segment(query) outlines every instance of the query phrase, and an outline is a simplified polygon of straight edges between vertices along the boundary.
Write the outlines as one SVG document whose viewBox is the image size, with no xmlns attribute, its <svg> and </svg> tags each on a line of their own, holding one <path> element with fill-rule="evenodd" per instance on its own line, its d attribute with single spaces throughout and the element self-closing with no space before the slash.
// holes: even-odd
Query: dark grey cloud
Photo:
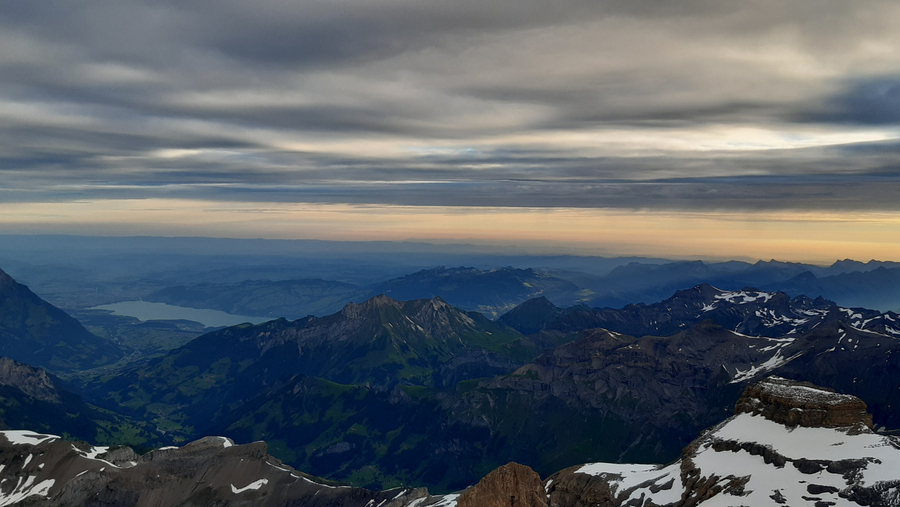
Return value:
<svg viewBox="0 0 900 507">
<path fill-rule="evenodd" d="M 801 112 L 797 117 L 802 121 L 858 125 L 900 125 L 900 75 L 893 75 L 854 80 L 847 84 L 844 90 L 827 100 L 817 108 Z"/>
<path fill-rule="evenodd" d="M 0 201 L 160 197 L 467 206 L 550 206 L 681 209 L 897 209 L 897 143 L 863 141 L 900 138 L 900 68 L 896 2 L 872 0 L 855 2 L 754 0 L 747 2 L 629 0 L 516 0 L 441 2 L 394 0 L 221 1 L 213 4 L 171 1 L 4 2 L 0 12 Z"/>
</svg>

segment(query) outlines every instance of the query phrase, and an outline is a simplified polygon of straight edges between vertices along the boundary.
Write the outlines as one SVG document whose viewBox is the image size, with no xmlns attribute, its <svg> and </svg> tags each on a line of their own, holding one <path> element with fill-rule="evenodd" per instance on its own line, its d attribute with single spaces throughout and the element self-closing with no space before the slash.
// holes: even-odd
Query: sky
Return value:
<svg viewBox="0 0 900 507">
<path fill-rule="evenodd" d="M 753 258 L 825 262 L 842 258 L 900 260 L 900 22 L 900 1 L 754 0 L 731 2 L 696 0 L 460 0 L 449 2 L 416 0 L 100 1 L 0 2 L 0 232 L 385 240 L 483 243 L 523 251 L 709 258 Z"/>
</svg>

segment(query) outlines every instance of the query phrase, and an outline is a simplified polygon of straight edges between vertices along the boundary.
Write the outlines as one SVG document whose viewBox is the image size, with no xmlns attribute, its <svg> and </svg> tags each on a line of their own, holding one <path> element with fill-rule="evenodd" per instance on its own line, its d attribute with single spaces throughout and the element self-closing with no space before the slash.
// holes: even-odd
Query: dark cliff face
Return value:
<svg viewBox="0 0 900 507">
<path fill-rule="evenodd" d="M 192 505 L 244 506 L 261 505 L 424 507 L 621 507 L 692 507 L 710 503 L 732 505 L 805 505 L 819 507 L 848 501 L 863 505 L 894 507 L 900 504 L 900 438 L 873 434 L 866 426 L 867 418 L 859 413 L 862 401 L 814 385 L 773 377 L 749 387 L 736 405 L 736 415 L 709 430 L 685 448 L 679 460 L 667 466 L 590 463 L 561 470 L 542 482 L 539 475 L 528 467 L 511 462 L 487 474 L 478 484 L 458 494 L 432 498 L 424 489 L 398 489 L 380 492 L 322 484 L 269 456 L 265 442 L 237 446 L 224 437 L 207 437 L 179 448 L 161 448 L 139 456 L 127 447 L 101 448 L 26 431 L 0 432 L 0 502 L 27 501 L 29 505 L 110 505 L 133 506 Z M 801 425 L 784 426 L 786 413 L 800 410 L 820 415 L 799 418 Z"/>
<path fill-rule="evenodd" d="M 61 403 L 61 394 L 59 388 L 46 371 L 21 363 L 5 357 L 0 357 L 0 385 L 16 388 L 26 395 L 38 400 L 50 403 Z"/>
<path fill-rule="evenodd" d="M 457 507 L 547 507 L 547 497 L 540 476 L 529 467 L 515 463 L 509 463 L 498 468 L 488 474 L 476 485 L 464 491 L 458 498 Z"/>
</svg>

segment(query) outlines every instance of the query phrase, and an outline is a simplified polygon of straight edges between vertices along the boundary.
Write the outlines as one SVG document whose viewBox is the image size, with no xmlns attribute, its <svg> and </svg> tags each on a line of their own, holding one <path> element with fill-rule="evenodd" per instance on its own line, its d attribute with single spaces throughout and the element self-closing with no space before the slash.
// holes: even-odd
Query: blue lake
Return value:
<svg viewBox="0 0 900 507">
<path fill-rule="evenodd" d="M 220 311 L 207 309 L 200 309 L 170 305 L 163 303 L 140 301 L 126 301 L 116 303 L 97 306 L 91 309 L 109 310 L 115 315 L 134 317 L 142 321 L 155 320 L 187 320 L 197 322 L 209 327 L 230 326 L 248 322 L 259 323 L 273 319 L 264 317 L 255 317 L 235 315 Z"/>
</svg>

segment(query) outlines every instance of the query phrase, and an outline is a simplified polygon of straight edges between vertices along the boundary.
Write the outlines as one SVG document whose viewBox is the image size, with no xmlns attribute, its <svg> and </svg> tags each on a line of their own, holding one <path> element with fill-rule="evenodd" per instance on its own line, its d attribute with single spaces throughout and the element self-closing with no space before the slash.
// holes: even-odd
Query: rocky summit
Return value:
<svg viewBox="0 0 900 507">
<path fill-rule="evenodd" d="M 742 398 L 736 403 L 735 414 L 748 413 L 754 415 L 761 415 L 769 420 L 789 426 L 833 428 L 844 427 L 861 427 L 872 428 L 872 416 L 867 411 L 866 403 L 854 396 L 836 393 L 831 389 L 817 386 L 807 382 L 797 382 L 774 376 L 747 387 Z"/>
<path fill-rule="evenodd" d="M 551 507 L 617 506 L 642 507 L 659 506 L 688 507 L 697 505 L 800 506 L 814 507 L 864 505 L 892 507 L 900 505 L 900 438 L 873 433 L 869 428 L 872 420 L 858 411 L 866 406 L 858 399 L 805 383 L 799 383 L 780 378 L 770 378 L 747 388 L 736 409 L 736 415 L 708 431 L 684 449 L 680 459 L 669 465 L 632 465 L 597 463 L 575 466 L 552 475 L 546 482 Z"/>
<path fill-rule="evenodd" d="M 529 467 L 515 463 L 509 463 L 493 471 L 486 476 L 476 485 L 464 491 L 457 500 L 458 507 L 547 507 L 547 498 L 539 475 Z"/>
</svg>

